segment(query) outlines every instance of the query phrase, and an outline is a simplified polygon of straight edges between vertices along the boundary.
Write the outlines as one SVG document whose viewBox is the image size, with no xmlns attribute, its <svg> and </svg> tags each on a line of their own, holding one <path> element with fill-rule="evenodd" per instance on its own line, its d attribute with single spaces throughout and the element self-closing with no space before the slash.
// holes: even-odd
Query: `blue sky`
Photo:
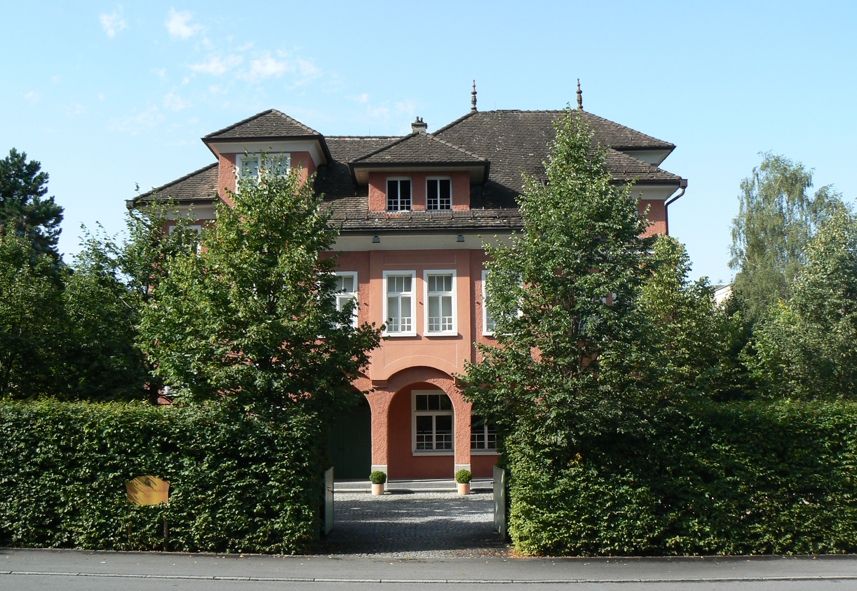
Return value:
<svg viewBox="0 0 857 591">
<path fill-rule="evenodd" d="M 715 282 L 728 279 L 729 228 L 737 207 L 738 183 L 761 161 L 760 152 L 774 151 L 814 168 L 816 185 L 833 184 L 851 201 L 857 194 L 853 152 L 857 129 L 857 34 L 857 2 L 461 2 L 209 2 L 20 2 L 4 4 L 1 44 L 3 93 L 0 99 L 0 154 L 15 146 L 40 162 L 50 176 L 49 191 L 66 210 L 60 249 L 68 255 L 78 251 L 79 226 L 101 222 L 110 233 L 122 231 L 125 202 L 136 190 L 158 186 L 214 161 L 199 137 L 268 108 L 278 108 L 325 134 L 395 134 L 407 132 L 415 115 L 423 116 L 432 131 L 468 111 L 471 79 L 477 79 L 480 108 L 554 109 L 575 101 L 575 79 L 583 79 L 585 109 L 678 145 L 663 167 L 690 180 L 686 195 L 670 208 L 670 232 L 688 245 L 696 275 L 708 275 Z"/>
</svg>

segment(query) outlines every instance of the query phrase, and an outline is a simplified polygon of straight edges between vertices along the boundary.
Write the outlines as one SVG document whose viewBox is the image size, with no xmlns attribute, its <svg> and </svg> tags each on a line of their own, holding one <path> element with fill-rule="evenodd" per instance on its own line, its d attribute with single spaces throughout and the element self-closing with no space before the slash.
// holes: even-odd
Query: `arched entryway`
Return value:
<svg viewBox="0 0 857 591">
<path fill-rule="evenodd" d="M 450 479 L 454 472 L 455 462 L 455 414 L 452 400 L 444 391 L 431 384 L 423 382 L 409 385 L 396 392 L 390 404 L 387 424 L 388 450 L 388 478 L 393 479 L 416 479 L 439 478 Z"/>
</svg>

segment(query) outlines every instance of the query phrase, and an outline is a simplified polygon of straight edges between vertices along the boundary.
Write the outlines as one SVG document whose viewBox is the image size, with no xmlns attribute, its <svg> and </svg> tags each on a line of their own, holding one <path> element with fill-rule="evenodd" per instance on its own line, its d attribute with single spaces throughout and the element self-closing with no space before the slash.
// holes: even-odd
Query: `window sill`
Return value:
<svg viewBox="0 0 857 591">
<path fill-rule="evenodd" d="M 413 456 L 454 456 L 454 450 L 433 451 L 419 450 L 413 450 L 412 453 Z"/>
<path fill-rule="evenodd" d="M 481 449 L 477 450 L 471 449 L 471 455 L 484 456 L 495 456 L 500 455 L 496 449 Z"/>
<path fill-rule="evenodd" d="M 382 333 L 382 338 L 388 338 L 411 337 L 417 337 L 416 330 L 412 332 L 406 332 L 386 333 Z"/>
<path fill-rule="evenodd" d="M 456 331 L 450 331 L 448 332 L 426 332 L 424 336 L 428 338 L 439 337 L 456 337 L 460 334 Z"/>
</svg>

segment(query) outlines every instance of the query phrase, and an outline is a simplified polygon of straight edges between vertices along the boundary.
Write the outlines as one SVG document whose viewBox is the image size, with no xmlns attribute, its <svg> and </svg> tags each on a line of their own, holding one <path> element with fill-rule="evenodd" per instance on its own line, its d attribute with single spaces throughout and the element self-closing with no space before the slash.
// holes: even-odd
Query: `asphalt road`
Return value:
<svg viewBox="0 0 857 591">
<path fill-rule="evenodd" d="M 857 590 L 857 557 L 803 558 L 595 559 L 522 559 L 491 557 L 424 560 L 310 556 L 294 557 L 92 552 L 47 550 L 0 550 L 0 591 L 26 591 L 52 589 L 74 591 L 178 589 L 188 591 L 338 590 L 388 589 L 477 590 L 521 588 L 534 591 L 560 589 L 612 591 L 734 590 L 785 591 Z"/>
</svg>

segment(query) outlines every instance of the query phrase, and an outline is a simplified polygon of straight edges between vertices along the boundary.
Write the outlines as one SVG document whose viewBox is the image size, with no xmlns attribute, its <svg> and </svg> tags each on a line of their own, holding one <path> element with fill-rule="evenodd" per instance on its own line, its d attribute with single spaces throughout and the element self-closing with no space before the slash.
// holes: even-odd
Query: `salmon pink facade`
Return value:
<svg viewBox="0 0 857 591">
<path fill-rule="evenodd" d="M 384 328 L 382 344 L 371 353 L 371 364 L 356 385 L 367 402 L 350 415 L 338 417 L 330 452 L 338 477 L 365 478 L 371 470 L 382 470 L 392 479 L 451 478 L 456 470 L 467 468 L 477 477 L 489 477 L 498 455 L 494 425 L 473 413 L 470 403 L 462 397 L 456 378 L 478 356 L 477 343 L 492 344 L 493 325 L 484 305 L 485 244 L 504 241 L 522 226 L 516 199 L 523 189 L 523 176 L 542 177 L 555 121 L 564 111 L 477 111 L 475 101 L 470 113 L 431 133 L 421 118 L 413 123 L 413 133 L 403 136 L 325 136 L 277 110 L 266 111 L 202 138 L 215 157 L 215 163 L 135 199 L 133 206 L 170 198 L 201 224 L 214 222 L 214 203 L 229 200 L 239 178 L 261 174 L 260 170 L 296 170 L 321 193 L 339 235 L 335 248 L 339 304 L 356 299 L 357 320 Z M 573 116 L 584 117 L 607 152 L 607 166 L 617 183 L 632 183 L 652 235 L 668 233 L 667 204 L 684 193 L 685 180 L 658 167 L 675 146 L 579 109 Z"/>
</svg>

